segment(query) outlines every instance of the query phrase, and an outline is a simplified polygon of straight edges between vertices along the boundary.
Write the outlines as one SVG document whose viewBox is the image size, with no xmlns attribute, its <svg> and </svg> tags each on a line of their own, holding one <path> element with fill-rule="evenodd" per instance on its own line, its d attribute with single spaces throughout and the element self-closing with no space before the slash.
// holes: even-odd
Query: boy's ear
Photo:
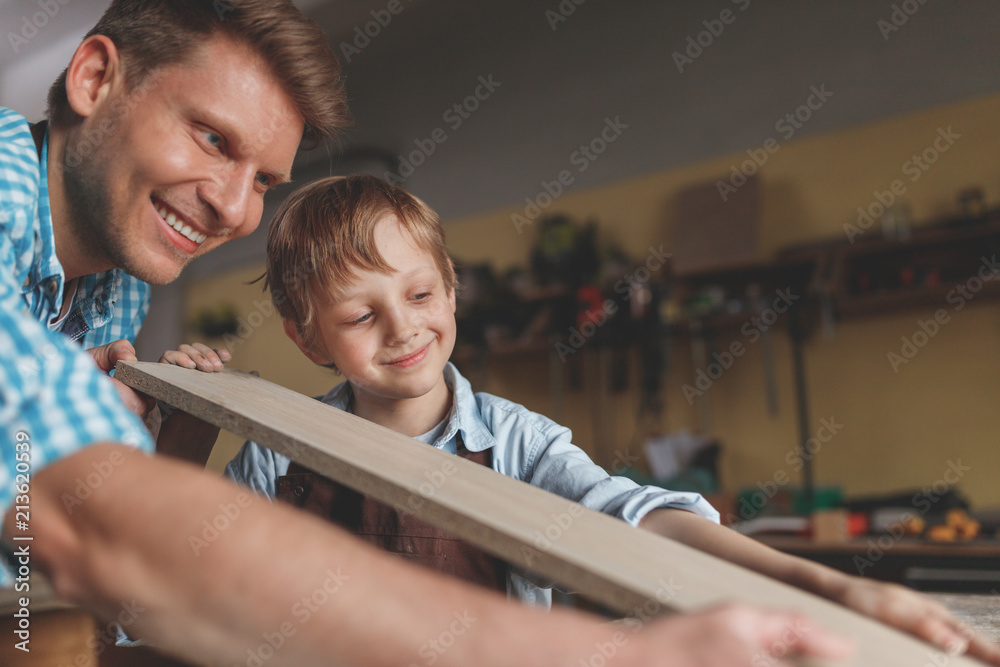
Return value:
<svg viewBox="0 0 1000 667">
<path fill-rule="evenodd" d="M 292 320 L 286 318 L 282 320 L 285 333 L 297 346 L 304 355 L 316 364 L 325 366 L 330 364 L 332 360 L 325 354 L 317 350 L 311 345 L 303 339 L 298 327 Z"/>
<path fill-rule="evenodd" d="M 113 41 L 104 35 L 93 35 L 82 42 L 78 47 L 67 70 L 66 83 L 67 98 L 70 106 L 80 117 L 91 117 L 114 93 L 124 89 L 124 72 L 119 52 Z"/>
</svg>

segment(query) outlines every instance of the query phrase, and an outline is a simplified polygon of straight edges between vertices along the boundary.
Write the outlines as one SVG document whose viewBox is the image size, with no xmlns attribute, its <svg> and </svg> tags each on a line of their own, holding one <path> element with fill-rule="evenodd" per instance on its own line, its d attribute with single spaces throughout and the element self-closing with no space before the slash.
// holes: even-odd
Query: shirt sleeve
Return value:
<svg viewBox="0 0 1000 667">
<path fill-rule="evenodd" d="M 260 445 L 252 441 L 246 441 L 237 454 L 225 467 L 224 475 L 237 483 L 259 494 L 275 499 L 277 492 L 277 478 L 286 474 L 291 461 L 286 457 Z"/>
<path fill-rule="evenodd" d="M 653 486 L 641 486 L 628 478 L 611 475 L 591 460 L 587 454 L 571 442 L 571 431 L 539 415 L 530 415 L 530 428 L 523 430 L 526 448 L 524 479 L 533 485 L 573 500 L 589 508 L 622 519 L 635 527 L 651 510 L 662 508 L 682 509 L 719 523 L 719 513 L 698 493 L 672 491 Z"/>
<path fill-rule="evenodd" d="M 62 335 L 48 330 L 27 312 L 12 269 L 17 259 L 13 236 L 31 228 L 36 202 L 22 201 L 8 192 L 0 192 L 0 292 L 0 446 L 3 464 L 0 468 L 0 512 L 5 513 L 13 498 L 17 473 L 32 476 L 45 466 L 90 444 L 101 442 L 126 443 L 152 452 L 153 442 L 143 423 L 122 404 L 110 379 L 100 372 L 89 355 Z"/>
</svg>

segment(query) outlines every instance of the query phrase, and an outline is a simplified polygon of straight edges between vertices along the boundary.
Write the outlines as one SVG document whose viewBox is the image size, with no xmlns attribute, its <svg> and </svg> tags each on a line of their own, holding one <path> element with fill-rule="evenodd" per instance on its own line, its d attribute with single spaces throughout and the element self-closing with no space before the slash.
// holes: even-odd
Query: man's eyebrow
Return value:
<svg viewBox="0 0 1000 667">
<path fill-rule="evenodd" d="M 203 119 L 201 123 L 213 128 L 222 133 L 235 149 L 241 153 L 245 153 L 244 147 L 255 144 L 250 141 L 244 140 L 239 124 L 231 122 L 223 116 L 209 110 L 204 109 L 199 112 Z M 276 180 L 275 185 L 281 185 L 291 183 L 291 170 L 287 173 L 281 170 L 268 172 Z"/>
</svg>

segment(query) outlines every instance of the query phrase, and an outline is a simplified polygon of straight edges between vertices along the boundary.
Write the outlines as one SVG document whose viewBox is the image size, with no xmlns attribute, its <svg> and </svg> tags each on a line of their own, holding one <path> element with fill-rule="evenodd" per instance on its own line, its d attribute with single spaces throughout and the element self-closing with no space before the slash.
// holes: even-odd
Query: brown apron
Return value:
<svg viewBox="0 0 1000 667">
<path fill-rule="evenodd" d="M 374 500 L 292 462 L 286 475 L 277 479 L 277 497 L 319 517 L 327 519 L 384 550 L 398 555 L 410 561 L 482 586 L 506 593 L 507 563 L 403 511 Z M 458 456 L 491 468 L 492 449 L 472 453 L 460 445 Z"/>
</svg>

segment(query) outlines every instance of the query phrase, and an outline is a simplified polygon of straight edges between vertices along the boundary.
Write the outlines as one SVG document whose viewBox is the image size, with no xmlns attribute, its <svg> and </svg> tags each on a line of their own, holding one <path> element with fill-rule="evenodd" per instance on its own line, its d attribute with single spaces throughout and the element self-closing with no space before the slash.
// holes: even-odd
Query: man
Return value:
<svg viewBox="0 0 1000 667">
<path fill-rule="evenodd" d="M 659 623 L 619 643 L 615 629 L 583 615 L 563 611 L 547 615 L 506 604 L 503 599 L 396 561 L 305 515 L 243 496 L 237 488 L 188 464 L 148 455 L 154 447 L 139 418 L 148 409 L 144 398 L 103 376 L 117 360 L 135 358 L 130 342 L 146 313 L 147 283 L 168 283 L 195 257 L 254 230 L 260 220 L 264 192 L 288 179 L 300 139 L 332 137 L 347 119 L 338 67 L 318 29 L 286 1 L 117 0 L 85 39 L 50 94 L 50 122 L 32 127 L 8 109 L 0 113 L 0 421 L 3 431 L 0 488 L 7 548 L 13 535 L 31 536 L 31 566 L 48 574 L 59 594 L 111 619 L 125 600 L 140 610 L 128 631 L 177 655 L 203 663 L 248 663 L 266 654 L 273 665 L 380 664 L 577 665 L 613 645 L 619 664 L 745 664 L 772 649 L 836 657 L 846 647 L 798 617 L 734 607 Z M 189 541 L 222 511 L 230 521 L 206 546 L 194 550 Z M 21 522 L 11 503 L 29 506 L 30 520 Z"/>
</svg>

